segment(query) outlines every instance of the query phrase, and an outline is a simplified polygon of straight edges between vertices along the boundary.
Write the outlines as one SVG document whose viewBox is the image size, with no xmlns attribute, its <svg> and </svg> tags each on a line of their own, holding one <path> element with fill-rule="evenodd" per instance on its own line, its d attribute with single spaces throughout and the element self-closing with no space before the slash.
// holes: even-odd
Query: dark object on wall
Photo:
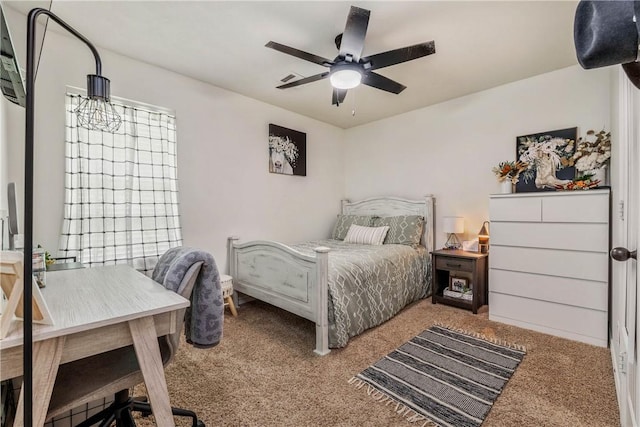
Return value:
<svg viewBox="0 0 640 427">
<path fill-rule="evenodd" d="M 28 13 L 27 28 L 27 63 L 26 86 L 26 108 L 24 206 L 24 254 L 33 254 L 33 180 L 34 170 L 33 163 L 34 155 L 35 103 L 36 26 L 38 17 L 43 14 L 47 16 L 72 35 L 83 42 L 91 51 L 95 60 L 96 74 L 87 76 L 88 86 L 88 96 L 91 102 L 85 108 L 77 110 L 80 123 L 91 129 L 114 131 L 120 123 L 120 117 L 112 114 L 109 102 L 109 81 L 101 75 L 101 60 L 97 51 L 91 42 L 49 10 L 41 8 L 34 8 Z M 23 305 L 24 320 L 23 337 L 24 342 L 23 361 L 24 376 L 23 381 L 24 403 L 24 423 L 25 427 L 31 427 L 33 423 L 33 375 L 32 371 L 33 363 L 33 333 L 32 320 L 33 316 L 32 303 L 32 288 L 30 280 L 24 280 Z M 28 278 L 32 276 L 32 262 L 23 262 L 23 277 Z M 91 115 L 91 112 L 104 112 L 108 114 Z"/>
<path fill-rule="evenodd" d="M 8 184 L 7 194 L 8 196 L 8 250 L 15 250 L 15 236 L 19 233 L 17 212 L 16 189 L 15 184 L 16 183 L 12 182 Z"/>
<path fill-rule="evenodd" d="M 276 87 L 280 89 L 285 89 L 329 78 L 333 87 L 332 104 L 338 106 L 344 101 L 348 89 L 357 87 L 360 83 L 395 94 L 402 92 L 407 87 L 372 71 L 394 65 L 423 57 L 435 53 L 435 42 L 431 41 L 388 51 L 365 57 L 361 57 L 364 45 L 370 14 L 369 10 L 351 6 L 347 19 L 344 32 L 335 38 L 335 43 L 339 53 L 334 60 L 328 59 L 271 41 L 264 46 L 328 68 L 330 70 Z"/>
<path fill-rule="evenodd" d="M 640 62 L 638 64 L 640 24 L 640 1 L 587 1 L 581 0 L 577 7 L 574 24 L 574 39 L 577 57 L 580 64 L 583 68 L 588 69 L 621 64 L 630 80 L 636 87 L 640 88 Z M 634 23 L 634 15 L 639 18 Z"/>
<path fill-rule="evenodd" d="M 19 66 L 16 57 L 15 51 L 7 23 L 4 16 L 4 12 L 0 4 L 0 62 L 0 87 L 5 97 L 10 101 L 21 106 L 26 106 L 26 98 L 24 86 Z"/>
<path fill-rule="evenodd" d="M 280 174 L 306 176 L 306 133 L 300 132 L 273 124 L 269 124 L 269 172 Z"/>
<path fill-rule="evenodd" d="M 516 159 L 528 165 L 528 169 L 521 173 L 516 186 L 516 192 L 556 191 L 556 185 L 564 185 L 576 178 L 572 157 L 575 152 L 575 143 L 577 135 L 577 127 L 521 136 L 516 138 Z"/>
</svg>

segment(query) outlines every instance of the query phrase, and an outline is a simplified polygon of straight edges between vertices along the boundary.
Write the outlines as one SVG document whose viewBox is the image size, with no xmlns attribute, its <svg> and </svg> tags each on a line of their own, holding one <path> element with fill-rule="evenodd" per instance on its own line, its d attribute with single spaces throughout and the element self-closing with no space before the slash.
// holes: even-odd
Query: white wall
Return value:
<svg viewBox="0 0 640 427">
<path fill-rule="evenodd" d="M 238 235 L 243 239 L 275 239 L 286 242 L 328 237 L 344 193 L 344 180 L 342 151 L 344 130 L 117 54 L 99 49 L 103 63 L 103 74 L 111 79 L 112 95 L 173 109 L 177 116 L 179 193 L 184 244 L 212 252 L 222 272 L 226 269 L 226 238 L 231 235 Z M 49 249 L 58 247 L 58 235 L 61 225 L 64 194 L 64 98 L 66 85 L 85 87 L 86 75 L 94 72 L 93 59 L 88 49 L 77 40 L 48 31 L 37 78 L 36 93 L 35 196 L 34 241 Z M 296 177 L 268 173 L 268 156 L 267 139 L 269 122 L 307 133 L 307 177 Z M 12 139 L 9 156 L 11 160 L 10 177 L 20 184 L 17 191 L 22 192 L 23 124 L 18 124 L 13 130 L 20 139 Z M 16 41 L 24 41 L 24 17 L 9 8 L 7 15 Z M 18 52 L 24 59 L 24 42 L 16 43 Z"/>
<path fill-rule="evenodd" d="M 450 215 L 463 216 L 465 220 L 465 239 L 476 238 L 483 221 L 488 219 L 488 195 L 499 192 L 499 184 L 490 169 L 501 161 L 515 159 L 516 136 L 577 126 L 579 135 L 589 129 L 610 129 L 609 98 L 609 71 L 605 69 L 584 71 L 577 65 L 456 99 L 351 129 L 346 130 L 345 178 L 347 197 L 354 199 L 379 195 L 395 194 L 410 198 L 417 198 L 433 193 L 436 198 L 436 248 L 444 244 L 446 236 L 441 230 L 442 217 Z"/>
<path fill-rule="evenodd" d="M 515 136 L 578 125 L 579 132 L 589 129 L 609 128 L 609 70 L 583 70 L 575 66 L 527 79 L 344 131 L 340 129 L 132 59 L 101 50 L 105 75 L 112 79 L 112 93 L 118 96 L 174 109 L 178 118 L 180 197 L 185 243 L 211 251 L 224 269 L 226 236 L 238 233 L 243 240 L 259 238 L 292 241 L 325 237 L 329 232 L 343 196 L 355 199 L 380 195 L 397 195 L 416 199 L 430 193 L 436 195 L 436 239 L 439 247 L 447 237 L 440 231 L 442 215 L 461 215 L 466 221 L 465 238 L 474 238 L 488 214 L 488 194 L 500 191 L 491 168 L 502 160 L 515 159 Z M 83 87 L 86 73 L 92 72 L 92 59 L 87 49 L 75 40 L 50 32 L 47 36 L 37 81 L 36 204 L 35 239 L 49 248 L 56 248 L 62 210 L 64 157 L 63 136 L 65 85 Z M 267 172 L 266 137 L 269 122 L 306 132 L 308 139 L 308 174 L 306 178 L 274 175 Z M 22 183 L 22 146 L 13 143 L 9 148 L 10 178 Z M 23 17 L 8 9 L 9 20 L 16 40 L 24 40 Z M 19 54 L 25 50 L 22 44 L 16 47 Z M 21 123 L 12 132 L 23 132 Z M 11 135 L 11 141 L 19 140 L 18 135 Z"/>
</svg>

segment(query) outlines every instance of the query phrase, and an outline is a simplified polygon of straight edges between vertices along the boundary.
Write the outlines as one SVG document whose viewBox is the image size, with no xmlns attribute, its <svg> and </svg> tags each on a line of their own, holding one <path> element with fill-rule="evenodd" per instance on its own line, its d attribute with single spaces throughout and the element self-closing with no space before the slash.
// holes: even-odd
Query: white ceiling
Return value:
<svg viewBox="0 0 640 427">
<path fill-rule="evenodd" d="M 418 1 L 320 2 L 158 1 L 141 2 L 133 1 L 53 1 L 52 10 L 98 46 L 343 128 L 351 127 L 572 65 L 577 63 L 573 43 L 573 19 L 577 1 L 470 1 Z M 431 40 L 435 40 L 436 54 L 380 70 L 382 74 L 407 86 L 406 90 L 396 95 L 365 86 L 350 91 L 341 107 L 331 106 L 331 87 L 328 79 L 285 90 L 276 89 L 280 79 L 292 72 L 306 77 L 328 69 L 263 47 L 271 40 L 332 59 L 338 54 L 333 39 L 343 30 L 350 5 L 372 10 L 363 56 Z M 25 13 L 34 6 L 49 7 L 49 1 L 5 3 Z M 51 24 L 48 30 L 64 32 Z"/>
</svg>

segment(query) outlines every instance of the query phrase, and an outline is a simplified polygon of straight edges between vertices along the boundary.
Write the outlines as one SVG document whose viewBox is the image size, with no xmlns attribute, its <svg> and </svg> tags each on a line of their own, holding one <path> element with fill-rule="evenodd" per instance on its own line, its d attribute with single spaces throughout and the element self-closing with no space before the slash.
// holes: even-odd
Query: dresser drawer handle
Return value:
<svg viewBox="0 0 640 427">
<path fill-rule="evenodd" d="M 462 264 L 456 264 L 448 263 L 447 261 L 446 265 L 449 267 L 458 267 L 458 268 L 462 267 Z"/>
</svg>

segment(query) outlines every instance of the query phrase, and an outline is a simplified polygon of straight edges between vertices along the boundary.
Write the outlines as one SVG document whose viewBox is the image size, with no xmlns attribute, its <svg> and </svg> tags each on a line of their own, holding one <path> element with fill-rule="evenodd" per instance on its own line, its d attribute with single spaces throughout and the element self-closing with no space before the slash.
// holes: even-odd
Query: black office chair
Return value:
<svg viewBox="0 0 640 427">
<path fill-rule="evenodd" d="M 143 381 L 133 346 L 128 346 L 87 358 L 60 365 L 47 416 L 48 420 L 78 406 L 106 396 L 116 395 L 114 402 L 108 407 L 79 424 L 77 427 L 88 427 L 100 422 L 100 426 L 109 427 L 114 420 L 117 427 L 136 427 L 131 411 L 140 411 L 144 417 L 152 414 L 151 407 L 146 401 L 132 398 L 128 390 Z M 185 308 L 176 315 L 176 333 L 158 338 L 163 363 L 165 367 L 174 357 L 179 345 L 180 335 L 183 329 Z M 190 298 L 195 282 L 203 263 L 197 262 L 192 265 L 184 275 L 180 284 L 176 289 L 181 289 L 180 294 L 186 298 Z M 173 415 L 191 418 L 193 427 L 204 427 L 205 425 L 193 411 L 177 408 L 172 408 Z"/>
</svg>

